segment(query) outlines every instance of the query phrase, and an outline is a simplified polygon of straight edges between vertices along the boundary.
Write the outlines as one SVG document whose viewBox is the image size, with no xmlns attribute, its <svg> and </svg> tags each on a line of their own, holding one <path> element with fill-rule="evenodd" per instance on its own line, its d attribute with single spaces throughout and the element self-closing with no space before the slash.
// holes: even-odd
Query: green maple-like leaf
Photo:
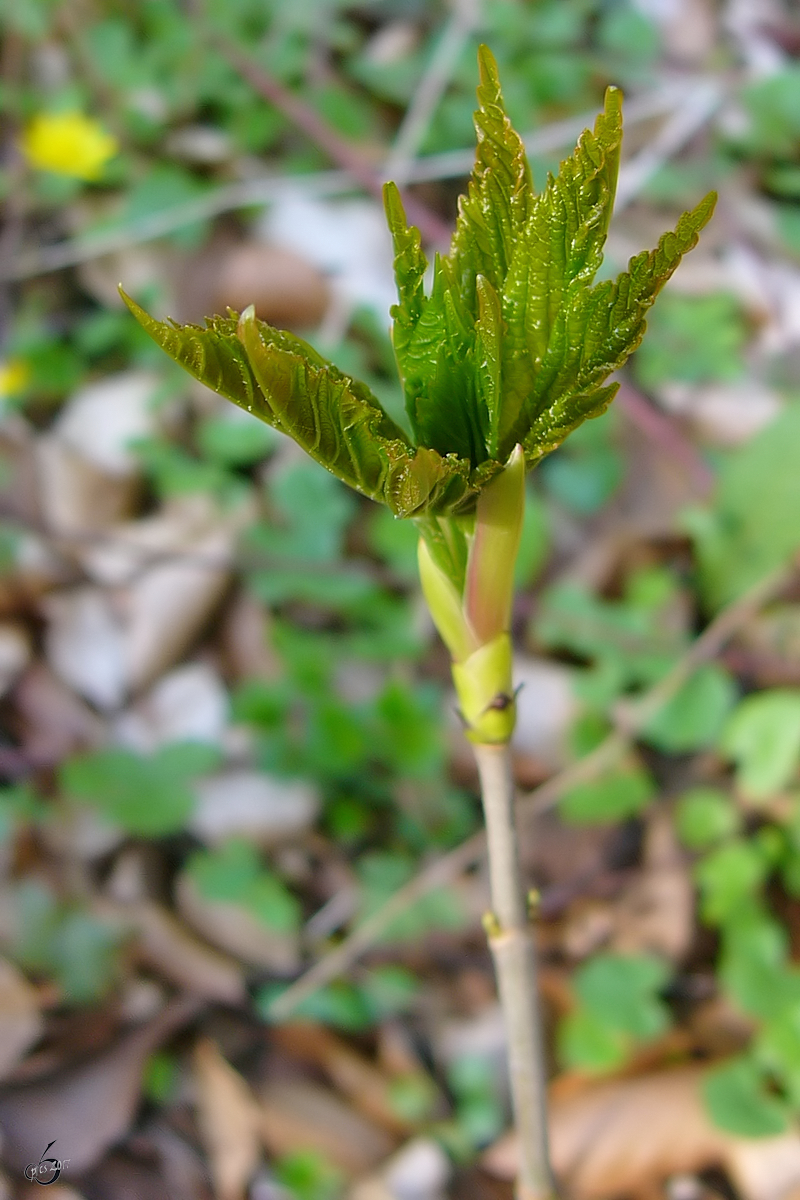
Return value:
<svg viewBox="0 0 800 1200">
<path fill-rule="evenodd" d="M 713 211 L 713 194 L 681 219 L 675 232 L 662 238 L 656 251 L 637 256 L 616 283 L 591 287 L 600 264 L 614 201 L 622 133 L 620 92 L 610 87 L 603 112 L 539 195 L 534 193 L 523 145 L 505 113 L 494 60 L 486 47 L 481 47 L 477 114 L 478 153 L 467 196 L 462 198 L 450 255 L 435 262 L 431 296 L 425 297 L 420 283 L 426 265 L 415 229 L 407 229 L 397 189 L 387 184 L 386 205 L 395 246 L 399 304 L 393 309 L 395 350 L 415 437 L 445 453 L 449 447 L 476 466 L 488 460 L 506 461 L 517 441 L 523 444 L 530 465 L 551 451 L 584 419 L 601 414 L 615 394 L 616 385 L 604 386 L 606 378 L 635 350 L 643 334 L 645 313 Z"/>
<path fill-rule="evenodd" d="M 204 327 L 157 321 L 122 292 L 123 298 L 134 316 L 166 352 L 197 379 L 298 442 L 307 453 L 356 490 L 387 505 L 399 517 L 449 511 L 474 502 L 481 476 L 471 481 L 470 463 L 453 454 L 444 456 L 425 446 L 414 447 L 366 386 L 339 371 L 302 340 L 256 319 L 250 310 L 240 317 L 212 317 Z"/>
<path fill-rule="evenodd" d="M 393 342 L 413 435 L 412 444 L 366 386 L 339 371 L 302 340 L 256 320 L 252 312 L 208 319 L 205 328 L 156 321 L 126 298 L 132 312 L 161 346 L 198 379 L 293 438 L 314 458 L 351 486 L 388 506 L 397 516 L 423 518 L 472 512 L 482 487 L 500 471 L 517 443 L 522 444 L 529 467 L 556 448 L 574 427 L 605 410 L 618 386 L 606 381 L 642 341 L 647 310 L 713 212 L 713 193 L 681 218 L 675 231 L 664 235 L 655 250 L 637 255 L 618 279 L 592 286 L 600 264 L 614 200 L 622 133 L 620 92 L 609 88 L 603 112 L 538 196 L 534 191 L 523 143 L 505 113 L 496 65 L 487 47 L 480 47 L 476 162 L 466 197 L 462 197 L 450 254 L 436 258 L 430 295 L 423 286 L 428 265 L 417 228 L 408 227 L 399 193 L 392 183 L 385 188 L 386 215 L 394 243 L 398 304 L 393 307 Z"/>
<path fill-rule="evenodd" d="M 487 47 L 482 46 L 479 51 L 480 82 L 477 92 L 479 107 L 475 115 L 477 142 L 476 160 L 467 195 L 461 197 L 451 253 L 459 286 L 473 314 L 476 310 L 474 300 L 478 277 L 482 275 L 498 293 L 502 290 L 519 238 L 527 226 L 535 200 L 531 176 L 523 142 L 512 126 L 504 107 L 496 64 Z"/>
<path fill-rule="evenodd" d="M 530 465 L 554 449 L 580 422 L 605 410 L 618 389 L 618 383 L 602 386 L 610 374 L 622 365 L 640 343 L 646 329 L 645 314 L 683 256 L 696 244 L 699 232 L 711 216 L 716 198 L 713 193 L 680 218 L 675 231 L 663 235 L 654 251 L 642 252 L 630 261 L 629 270 L 613 281 L 605 281 L 592 288 L 574 289 L 562 305 L 520 419 L 512 431 L 512 438 L 522 441 Z"/>
</svg>

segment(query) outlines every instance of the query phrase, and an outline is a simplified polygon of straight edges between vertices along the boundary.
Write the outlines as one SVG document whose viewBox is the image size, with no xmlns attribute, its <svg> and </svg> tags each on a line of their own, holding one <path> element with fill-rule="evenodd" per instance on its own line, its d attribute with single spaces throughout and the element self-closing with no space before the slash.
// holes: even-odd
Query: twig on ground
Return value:
<svg viewBox="0 0 800 1200">
<path fill-rule="evenodd" d="M 592 780 L 617 761 L 660 708 L 672 698 L 697 667 L 715 657 L 735 632 L 790 583 L 798 568 L 794 562 L 768 574 L 719 613 L 667 674 L 640 698 L 617 705 L 613 715 L 617 726 L 596 749 L 550 778 L 522 799 L 518 806 L 522 823 L 552 808 L 564 792 L 580 783 Z M 456 848 L 432 862 L 352 931 L 342 942 L 312 966 L 271 1003 L 269 1016 L 276 1021 L 285 1020 L 318 989 L 346 972 L 358 958 L 377 942 L 396 918 L 433 889 L 444 886 L 480 860 L 486 849 L 486 833 L 480 830 Z"/>
<path fill-rule="evenodd" d="M 289 190 L 320 197 L 345 194 L 353 190 L 353 174 L 346 169 L 287 176 L 272 175 L 220 186 L 195 199 L 150 214 L 117 228 L 23 251 L 0 262 L 0 281 L 17 281 L 74 266 L 160 238 L 196 222 L 228 212 L 273 202 Z M 461 177 L 469 173 L 474 157 L 474 150 L 456 150 L 419 158 L 409 163 L 405 183 L 424 182 Z M 594 112 L 550 124 L 524 138 L 528 154 L 546 153 L 569 145 L 594 118 Z M 674 87 L 662 87 L 626 104 L 625 117 L 628 126 L 669 111 L 675 107 L 678 94 Z M 375 179 L 387 178 L 385 168 L 375 169 Z"/>
<path fill-rule="evenodd" d="M 445 92 L 467 42 L 479 21 L 479 9 L 476 0 L 453 0 L 453 11 L 444 28 L 424 74 L 415 89 L 413 97 L 400 126 L 384 168 L 386 179 L 393 180 L 401 186 L 407 181 L 409 168 L 426 134 L 432 119 Z"/>
<path fill-rule="evenodd" d="M 329 171 L 294 177 L 267 177 L 222 186 L 192 200 L 157 211 L 122 226 L 25 251 L 5 264 L 0 263 L 0 281 L 25 279 L 88 262 L 107 254 L 124 251 L 134 246 L 156 240 L 198 221 L 212 218 L 223 213 L 275 201 L 289 189 L 301 188 L 309 195 L 327 196 L 345 193 L 353 189 L 353 178 L 347 171 Z"/>
<path fill-rule="evenodd" d="M 706 79 L 684 93 L 684 98 L 654 138 L 636 155 L 620 167 L 614 210 L 617 215 L 633 200 L 653 175 L 695 136 L 711 117 L 722 102 L 724 93 L 717 82 Z"/>
<path fill-rule="evenodd" d="M 658 408 L 627 382 L 623 380 L 615 402 L 626 412 L 632 422 L 650 439 L 661 446 L 674 460 L 682 465 L 701 494 L 707 494 L 713 486 L 714 474 L 696 447 L 683 432 L 677 420 Z"/>
<path fill-rule="evenodd" d="M 382 202 L 382 186 L 373 163 L 366 158 L 359 148 L 344 138 L 323 119 L 315 109 L 285 87 L 238 45 L 215 30 L 213 34 L 216 48 L 262 96 L 271 103 L 340 167 L 345 169 L 364 189 Z M 424 240 L 437 245 L 447 245 L 450 237 L 450 225 L 411 196 L 405 196 L 404 202 L 409 219 L 419 228 Z"/>
</svg>

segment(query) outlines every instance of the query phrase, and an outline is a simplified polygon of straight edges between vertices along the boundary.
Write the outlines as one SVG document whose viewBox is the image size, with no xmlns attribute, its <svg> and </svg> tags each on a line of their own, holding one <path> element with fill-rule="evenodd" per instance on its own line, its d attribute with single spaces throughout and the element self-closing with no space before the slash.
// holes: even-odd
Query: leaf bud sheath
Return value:
<svg viewBox="0 0 800 1200">
<path fill-rule="evenodd" d="M 465 590 L 465 608 L 467 618 L 481 645 L 509 630 L 513 597 L 514 571 L 520 541 L 525 505 L 525 461 L 522 447 L 517 445 L 504 469 L 482 491 L 477 501 L 475 528 L 468 559 Z"/>
</svg>

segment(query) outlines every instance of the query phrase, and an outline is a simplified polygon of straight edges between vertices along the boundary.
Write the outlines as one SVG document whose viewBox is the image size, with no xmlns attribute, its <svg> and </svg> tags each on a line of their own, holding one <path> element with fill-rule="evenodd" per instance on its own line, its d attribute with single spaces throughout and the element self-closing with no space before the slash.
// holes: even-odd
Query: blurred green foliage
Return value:
<svg viewBox="0 0 800 1200">
<path fill-rule="evenodd" d="M 49 276 L 47 287 L 24 287 L 2 353 L 26 365 L 25 386 L 2 402 L 42 428 L 80 384 L 130 366 L 156 367 L 164 381 L 165 432 L 138 447 L 153 500 L 204 493 L 224 507 L 247 499 L 258 513 L 238 546 L 245 584 L 269 610 L 277 677 L 241 684 L 233 697 L 235 717 L 253 735 L 259 764 L 271 773 L 313 777 L 324 795 L 321 828 L 353 865 L 359 891 L 356 922 L 412 876 L 426 854 L 449 847 L 477 827 L 477 805 L 449 779 L 441 686 L 416 671 L 427 644 L 415 611 L 416 530 L 381 509 L 368 509 L 315 465 L 276 462 L 281 436 L 236 410 L 191 414 L 151 341 L 128 315 L 67 291 Z M 568 821 L 605 823 L 639 817 L 660 793 L 659 757 L 710 752 L 720 767 L 712 785 L 690 786 L 674 802 L 675 829 L 693 862 L 702 918 L 718 939 L 717 987 L 757 1028 L 749 1049 L 710 1074 L 705 1095 L 716 1122 L 739 1136 L 780 1133 L 800 1110 L 800 978 L 774 896 L 800 897 L 800 692 L 793 688 L 755 688 L 742 698 L 725 667 L 700 668 L 640 736 L 639 752 L 599 779 L 565 795 L 560 812 Z M 129 229 L 152 214 L 189 203 L 235 177 L 237 156 L 260 156 L 266 168 L 296 173 L 330 166 L 229 64 L 214 41 L 179 0 L 95 4 L 69 38 L 58 23 L 59 0 L 0 0 L 0 26 L 30 45 L 65 45 L 66 69 L 49 77 L 8 71 L 0 82 L 0 106 L 10 129 L 40 112 L 76 107 L 100 114 L 123 150 L 97 185 L 39 173 L 20 182 L 5 167 L 0 194 L 18 192 L 48 238 L 68 205 L 85 204 L 84 233 Z M 789 395 L 782 416 L 742 448 L 708 455 L 717 480 L 709 502 L 684 516 L 692 547 L 661 566 L 623 572 L 615 592 L 547 581 L 531 626 L 536 646 L 571 662 L 582 711 L 571 738 L 574 755 L 586 754 L 612 727 L 613 706 L 661 680 L 696 633 L 694 597 L 712 614 L 800 548 L 800 405 Z M 433 54 L 449 9 L 444 4 L 351 6 L 342 0 L 208 0 L 209 23 L 234 38 L 345 136 L 386 147 Z M 23 785 L 0 790 L 0 843 L 10 860 L 19 839 L 40 837 L 41 826 L 87 804 L 133 839 L 171 838 L 170 848 L 205 899 L 236 905 L 275 931 L 296 932 L 302 917 L 298 896 L 275 865 L 243 841 L 200 850 L 185 831 L 194 806 L 193 783 L 219 762 L 214 747 L 177 744 L 147 756 L 116 748 L 78 755 L 59 765 L 55 800 Z M 475 44 L 486 39 L 498 58 L 511 118 L 523 132 L 597 105 L 609 81 L 631 88 L 648 83 L 660 48 L 656 26 L 630 0 L 492 0 L 464 53 L 423 144 L 426 153 L 473 146 Z M 792 63 L 738 92 L 746 119 L 739 134 L 724 128 L 700 156 L 668 163 L 648 184 L 644 197 L 660 205 L 688 204 L 741 163 L 756 180 L 790 251 L 800 253 L 800 69 Z M 123 968 L 126 931 L 96 917 L 65 881 L 47 882 L 16 864 L 10 904 L 15 931 L 3 948 L 34 979 L 52 979 L 66 1006 L 96 1005 L 115 988 Z M 600 953 L 579 966 L 574 978 L 575 1007 L 558 1031 L 562 1063 L 599 1072 L 618 1067 L 643 1044 L 670 1029 L 670 970 L 657 958 Z M 525 590 L 563 560 L 564 522 L 599 519 L 625 479 L 626 460 L 616 412 L 583 426 L 531 480 L 516 584 Z M 643 390 L 738 380 L 749 368 L 750 327 L 738 300 L 724 291 L 692 296 L 672 289 L 660 297 L 632 373 Z M 381 964 L 325 987 L 307 1002 L 300 1015 L 358 1034 L 393 1014 L 414 1012 L 426 981 L 405 967 Z M 503 1127 L 504 1110 L 490 1063 L 467 1056 L 443 1078 L 455 1115 L 435 1125 L 444 1144 L 466 1159 Z M 390 342 L 374 317 L 359 311 L 340 346 L 327 350 L 342 369 L 364 378 L 396 420 L 404 420 Z M 330 1200 L 341 1186 L 329 1165 L 309 1153 L 278 1160 L 274 1178 L 298 1200 Z M 441 890 L 410 910 L 386 936 L 404 940 L 459 926 L 464 916 L 456 892 Z M 412 1120 L 431 1121 L 437 1097 L 411 1077 L 397 1082 L 396 1110 Z M 177 1061 L 159 1052 L 147 1065 L 144 1090 L 153 1103 L 167 1103 L 177 1087 Z M 411 21 L 417 33 L 390 62 L 376 58 L 373 35 L 391 19 Z M 216 161 L 181 153 L 180 136 L 197 126 L 218 134 Z M 211 225 L 194 219 L 169 237 L 180 252 L 200 245 Z M 12 568 L 25 543 L 17 525 L 2 526 L 3 568 Z M 373 690 L 354 698 L 342 681 L 352 669 L 379 672 Z M 255 1005 L 264 1016 L 281 984 L 266 980 Z M 539 187 L 556 155 L 534 166 Z"/>
<path fill-rule="evenodd" d="M 637 1044 L 664 1033 L 671 1025 L 671 1013 L 659 996 L 669 979 L 670 968 L 659 959 L 646 955 L 597 954 L 577 970 L 573 978 L 573 986 L 577 1001 L 576 1007 L 560 1023 L 558 1034 L 559 1057 L 565 1066 L 594 1071 L 609 1070 L 623 1063 Z"/>
<path fill-rule="evenodd" d="M 298 931 L 301 918 L 300 905 L 279 877 L 264 867 L 254 846 L 244 840 L 232 840 L 213 850 L 198 850 L 189 857 L 184 870 L 203 898 L 209 901 L 240 907 L 268 928 L 280 933 L 293 933 Z"/>
<path fill-rule="evenodd" d="M 116 981 L 119 971 L 119 953 L 124 937 L 122 930 L 95 916 L 77 903 L 60 901 L 48 885 L 33 877 L 21 881 L 14 890 L 12 903 L 15 934 L 10 947 L 12 957 L 25 969 L 36 975 L 53 978 L 59 988 L 66 1005 L 87 1005 L 102 999 Z"/>
<path fill-rule="evenodd" d="M 348 1032 L 362 1032 L 384 1019 L 412 1010 L 421 985 L 412 972 L 401 966 L 388 964 L 361 972 L 356 982 L 339 980 L 321 988 L 299 1005 L 295 1011 L 298 1017 L 318 1021 Z M 282 984 L 266 984 L 256 995 L 256 1006 L 265 1019 L 269 1019 L 270 1006 L 283 990 Z"/>
<path fill-rule="evenodd" d="M 101 814 L 130 834 L 155 837 L 175 832 L 185 827 L 196 803 L 189 783 L 194 777 L 209 772 L 220 760 L 220 752 L 214 747 L 195 742 L 168 744 L 148 758 L 120 748 L 103 749 L 66 760 L 60 770 L 61 787 L 67 797 L 94 805 Z"/>
<path fill-rule="evenodd" d="M 744 352 L 747 336 L 747 330 L 741 308 L 735 297 L 723 292 L 696 296 L 667 291 L 657 301 L 648 321 L 648 334 L 634 358 L 634 373 L 639 383 L 649 392 L 666 382 L 698 383 L 735 380 L 744 373 Z"/>
<path fill-rule="evenodd" d="M 319 1152 L 311 1150 L 299 1150 L 280 1156 L 274 1165 L 273 1171 L 275 1180 L 289 1195 L 297 1200 L 333 1200 L 341 1194 L 343 1180 L 340 1172 L 333 1167 Z"/>
<path fill-rule="evenodd" d="M 800 447 L 800 405 L 791 402 L 779 416 L 744 446 L 729 453 L 721 460 L 712 507 L 692 509 L 685 514 L 684 522 L 693 540 L 701 596 L 710 610 L 715 611 L 785 562 L 800 545 L 800 475 L 796 468 Z"/>
</svg>

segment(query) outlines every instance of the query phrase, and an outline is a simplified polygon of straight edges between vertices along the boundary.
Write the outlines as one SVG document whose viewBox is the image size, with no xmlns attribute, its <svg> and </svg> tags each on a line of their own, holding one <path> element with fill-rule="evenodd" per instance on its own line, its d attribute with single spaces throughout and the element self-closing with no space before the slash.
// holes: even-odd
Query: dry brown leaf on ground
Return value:
<svg viewBox="0 0 800 1200">
<path fill-rule="evenodd" d="M 688 421 L 697 440 L 726 448 L 745 444 L 777 417 L 783 407 L 779 393 L 753 376 L 732 382 L 704 384 L 667 381 L 658 388 L 658 398 L 663 408 L 672 414 Z"/>
<path fill-rule="evenodd" d="M 255 304 L 257 316 L 282 328 L 305 330 L 316 327 L 325 315 L 331 300 L 330 289 L 325 276 L 304 258 L 287 249 L 250 240 L 232 248 L 220 262 L 216 282 L 214 311 L 224 312 L 228 306 L 239 312 L 250 303 Z"/>
<path fill-rule="evenodd" d="M 758 1024 L 756 1020 L 748 1017 L 729 999 L 722 995 L 712 995 L 711 998 L 695 1006 L 690 1013 L 687 1024 L 693 1048 L 709 1058 L 722 1058 L 744 1050 L 757 1030 Z M 708 979 L 707 985 L 710 991 L 714 988 L 713 979 Z"/>
<path fill-rule="evenodd" d="M 357 1182 L 347 1196 L 347 1200 L 444 1200 L 446 1186 L 452 1173 L 452 1165 L 447 1155 L 439 1143 L 428 1137 L 417 1137 L 406 1143 L 385 1163 L 379 1171 Z"/>
<path fill-rule="evenodd" d="M 788 686 L 800 683 L 800 603 L 782 603 L 771 606 L 746 624 L 738 633 L 724 657 L 731 668 L 749 675 L 761 687 Z"/>
<path fill-rule="evenodd" d="M 267 846 L 301 836 L 314 824 L 320 811 L 321 801 L 318 787 L 307 781 L 281 778 L 264 772 L 240 768 L 224 771 L 200 780 L 195 784 L 196 806 L 188 827 L 203 841 L 214 846 L 232 837 L 243 837 L 262 846 Z"/>
<path fill-rule="evenodd" d="M 649 819 L 644 843 L 643 870 L 623 892 L 614 905 L 615 931 L 611 940 L 611 948 L 622 953 L 653 953 L 674 961 L 680 960 L 688 952 L 694 933 L 694 911 L 695 895 L 687 861 L 678 844 L 669 814 L 657 809 Z"/>
<path fill-rule="evenodd" d="M 242 1200 L 248 1182 L 257 1167 L 260 1155 L 259 1114 L 258 1106 L 245 1080 L 224 1058 L 215 1042 L 208 1038 L 201 1038 L 196 1045 L 193 1058 L 199 1126 L 209 1160 L 217 1200 Z"/>
<path fill-rule="evenodd" d="M 178 741 L 198 741 L 213 745 L 224 745 L 229 717 L 229 696 L 219 673 L 209 661 L 195 660 L 186 662 L 162 675 L 136 703 L 118 715 L 113 725 L 117 740 L 140 753 L 149 754 L 168 743 Z"/>
<path fill-rule="evenodd" d="M 268 1152 L 277 1156 L 300 1150 L 314 1149 L 351 1177 L 361 1177 L 389 1155 L 396 1143 L 385 1130 L 355 1111 L 327 1088 L 306 1079 L 270 1080 L 258 1089 L 261 1112 L 261 1135 Z"/>
<path fill-rule="evenodd" d="M 151 1159 L 155 1158 L 158 1172 L 169 1200 L 210 1200 L 211 1190 L 208 1170 L 199 1147 L 182 1137 L 171 1127 L 170 1113 L 163 1113 L 156 1117 L 137 1134 L 136 1146 Z"/>
<path fill-rule="evenodd" d="M 299 936 L 293 932 L 283 932 L 270 928 L 240 905 L 204 898 L 189 875 L 185 873 L 178 878 L 176 885 L 176 900 L 180 912 L 188 924 L 215 946 L 250 965 L 289 975 L 298 970 L 300 965 L 300 949 Z"/>
<path fill-rule="evenodd" d="M 149 370 L 131 369 L 106 375 L 80 388 L 60 410 L 51 430 L 60 440 L 112 479 L 130 479 L 142 474 L 142 461 L 133 448 L 136 442 L 155 435 L 158 427 L 158 418 L 153 402 L 163 381 L 159 375 Z"/>
<path fill-rule="evenodd" d="M 705 61 L 712 52 L 719 33 L 718 23 L 721 16 L 716 5 L 709 0 L 676 0 L 662 8 L 654 7 L 652 11 L 670 56 L 683 64 L 699 65 Z"/>
<path fill-rule="evenodd" d="M 125 1135 L 133 1118 L 140 1096 L 142 1071 L 148 1056 L 177 1030 L 199 1012 L 202 1003 L 192 997 L 181 997 L 174 1001 L 151 1022 L 120 1040 L 112 1048 L 77 1066 L 68 1068 L 38 1082 L 7 1089 L 0 1097 L 0 1125 L 4 1133 L 3 1159 L 13 1168 L 21 1172 L 28 1163 L 38 1161 L 44 1147 L 55 1138 L 64 1157 L 70 1157 L 71 1168 L 76 1174 L 90 1168 L 108 1148 Z"/>
<path fill-rule="evenodd" d="M 56 762 L 76 751 L 99 747 L 107 738 L 107 729 L 103 720 L 95 713 L 42 662 L 36 662 L 26 670 L 15 686 L 12 696 L 23 752 L 35 761 Z"/>
<path fill-rule="evenodd" d="M 85 1200 L 84 1193 L 69 1184 L 55 1183 L 46 1194 L 49 1200 Z M 24 1192 L 18 1195 L 20 1200 L 38 1200 L 40 1195 L 39 1184 L 32 1184 Z M 9 1200 L 12 1194 L 10 1185 L 5 1192 L 0 1186 L 0 1200 Z"/>
<path fill-rule="evenodd" d="M 226 677 L 238 681 L 255 678 L 266 680 L 274 680 L 280 677 L 283 669 L 281 659 L 271 644 L 270 614 L 267 608 L 254 596 L 243 589 L 236 592 L 226 606 L 221 620 L 220 639 L 220 649 Z"/>
<path fill-rule="evenodd" d="M 557 927 L 555 940 L 559 949 L 563 951 L 570 960 L 581 960 L 606 946 L 615 932 L 615 912 L 613 904 L 609 901 L 580 897 L 570 904 L 566 918 Z"/>
<path fill-rule="evenodd" d="M 210 497 L 197 495 L 170 501 L 154 516 L 115 526 L 105 538 L 98 538 L 79 555 L 88 574 L 99 583 L 125 589 L 119 596 L 122 619 L 125 677 L 130 688 L 135 691 L 153 681 L 188 649 L 220 600 L 230 579 L 235 538 L 253 516 L 251 507 L 244 503 L 222 517 Z"/>
<path fill-rule="evenodd" d="M 42 434 L 37 443 L 37 463 L 39 474 L 39 493 L 44 520 L 59 549 L 69 556 L 89 535 L 130 517 L 134 510 L 138 483 L 134 476 L 112 475 L 103 470 L 55 433 Z"/>
<path fill-rule="evenodd" d="M 568 733 L 579 711 L 579 703 L 575 695 L 573 673 L 567 666 L 542 658 L 518 655 L 514 658 L 514 678 L 520 691 L 517 702 L 517 720 L 513 737 L 513 750 L 526 754 L 541 763 L 550 772 L 560 769 L 569 759 Z"/>
<path fill-rule="evenodd" d="M 241 1004 L 246 996 L 244 975 L 238 963 L 202 942 L 166 909 L 154 902 L 143 902 L 135 905 L 113 906 L 114 913 L 132 925 L 138 934 L 137 953 L 142 962 L 168 980 L 207 1000 L 233 1005 Z"/>
<path fill-rule="evenodd" d="M 5 1078 L 40 1037 L 43 1030 L 43 1022 L 39 1005 L 39 994 L 13 964 L 4 959 L 0 959 L 0 1078 Z"/>
<path fill-rule="evenodd" d="M 726 1169 L 739 1193 L 749 1200 L 795 1200 L 800 1194 L 800 1136 L 795 1130 L 778 1137 L 747 1140 L 741 1139 L 731 1141 L 725 1160 Z"/>
<path fill-rule="evenodd" d="M 467 1017 L 451 1014 L 433 1013 L 430 1025 L 429 1036 L 435 1060 L 447 1069 L 464 1057 L 479 1058 L 491 1066 L 494 1078 L 504 1079 L 507 1047 L 505 1023 L 500 1004 L 494 1001 Z"/>
<path fill-rule="evenodd" d="M 0 626 L 0 695 L 4 695 L 29 663 L 31 656 L 31 647 L 29 633 L 20 624 L 2 622 Z"/>
<path fill-rule="evenodd" d="M 14 563 L 4 570 L 0 579 L 0 614 L 5 616 L 27 614 L 39 599 L 52 588 L 72 582 L 75 577 L 74 567 L 58 555 L 52 545 L 43 537 L 19 526 L 15 531 L 16 544 Z"/>
<path fill-rule="evenodd" d="M 41 611 L 47 622 L 45 637 L 45 650 L 48 663 L 63 682 L 104 713 L 119 707 L 125 697 L 127 685 L 124 655 L 124 631 L 111 594 L 104 589 L 84 585 L 49 593 L 41 602 Z"/>
<path fill-rule="evenodd" d="M 88 1176 L 81 1177 L 81 1187 L 85 1192 L 86 1200 L 212 1200 L 212 1191 L 209 1183 L 204 1189 L 182 1194 L 167 1186 L 155 1156 L 139 1150 L 139 1138 L 135 1135 L 124 1144 L 107 1154 Z M 40 1193 L 23 1200 L 43 1200 Z M 204 1173 L 208 1176 L 207 1168 Z"/>
<path fill-rule="evenodd" d="M 689 1174 L 714 1166 L 723 1166 L 743 1200 L 788 1200 L 800 1194 L 800 1136 L 795 1130 L 776 1138 L 746 1139 L 728 1134 L 712 1124 L 702 1100 L 701 1083 L 707 1068 L 693 1065 L 589 1085 L 580 1090 L 552 1097 L 550 1129 L 553 1164 L 562 1186 L 577 1200 L 604 1200 L 611 1197 L 651 1195 L 668 1177 Z M 485 1153 L 482 1166 L 493 1175 L 508 1180 L 515 1178 L 517 1159 L 515 1135 L 506 1135 Z"/>
<path fill-rule="evenodd" d="M 8 1089 L 44 1080 L 81 1062 L 104 1053 L 117 1043 L 124 1032 L 114 1000 L 94 1009 L 91 1022 L 87 1022 L 81 1010 L 63 1008 L 60 990 L 55 984 L 49 983 L 39 987 L 42 1011 L 47 1015 L 41 1046 L 31 1050 L 4 1082 Z"/>
<path fill-rule="evenodd" d="M 87 535 L 131 516 L 139 489 L 141 462 L 130 448 L 130 442 L 155 434 L 156 424 L 150 401 L 158 386 L 158 377 L 149 371 L 129 370 L 107 376 L 80 389 L 61 410 L 50 430 L 36 439 L 37 494 L 45 522 L 54 535 L 64 535 L 69 539 L 62 546 L 65 552 L 78 552 L 87 540 Z"/>
<path fill-rule="evenodd" d="M 65 859 L 73 859 L 83 863 L 93 862 L 111 853 L 123 844 L 126 835 L 124 830 L 90 805 L 74 802 L 67 805 L 61 805 L 54 809 L 53 815 L 42 830 L 42 841 L 51 852 Z"/>
<path fill-rule="evenodd" d="M 177 277 L 177 317 L 182 321 L 202 324 L 205 315 L 213 312 L 224 313 L 229 307 L 239 312 L 250 303 L 255 305 L 257 316 L 279 327 L 301 331 L 315 328 L 324 317 L 330 303 L 330 288 L 326 277 L 305 258 L 287 249 L 251 239 L 244 241 L 233 239 L 220 230 L 208 244 L 185 260 Z"/>
<path fill-rule="evenodd" d="M 5 406 L 0 427 L 0 454 L 4 467 L 0 485 L 0 507 L 5 518 L 27 524 L 37 524 L 40 518 L 38 487 L 38 474 L 36 466 L 36 433 L 33 425 L 19 412 L 12 412 L 9 406 Z"/>
<path fill-rule="evenodd" d="M 214 564 L 230 552 L 229 536 L 212 534 L 191 548 L 197 558 L 188 557 L 152 567 L 132 583 L 126 595 L 126 618 L 125 658 L 129 680 L 133 691 L 146 685 L 177 661 L 191 645 L 221 598 L 229 581 L 228 567 Z"/>
<path fill-rule="evenodd" d="M 699 1087 L 705 1069 L 691 1066 L 628 1079 L 618 1079 L 592 1085 L 561 1100 L 554 1098 L 551 1108 L 550 1129 L 553 1166 L 564 1188 L 578 1200 L 593 1200 L 638 1194 L 672 1175 L 688 1173 L 725 1161 L 732 1138 L 713 1126 L 705 1111 Z M 516 1173 L 517 1152 L 513 1137 L 506 1137 L 489 1149 L 482 1160 L 486 1170 L 502 1178 L 513 1179 Z"/>
<path fill-rule="evenodd" d="M 410 1122 L 401 1118 L 390 1102 L 389 1093 L 390 1081 L 384 1073 L 332 1032 L 315 1023 L 299 1021 L 276 1027 L 271 1034 L 274 1042 L 293 1057 L 317 1065 L 330 1080 L 362 1113 L 393 1133 L 405 1134 L 414 1126 Z"/>
<path fill-rule="evenodd" d="M 124 306 L 118 290 L 119 281 L 123 279 L 133 295 L 140 294 L 149 287 L 157 286 L 164 298 L 165 311 L 175 311 L 174 288 L 175 276 L 181 257 L 180 252 L 165 238 L 153 244 L 141 244 L 123 248 L 119 251 L 94 257 L 78 266 L 77 273 L 81 286 L 104 308 L 119 309 Z M 95 219 L 101 206 L 87 205 L 83 199 L 80 206 L 86 209 L 85 215 L 74 224 L 80 229 L 87 220 Z"/>
</svg>

